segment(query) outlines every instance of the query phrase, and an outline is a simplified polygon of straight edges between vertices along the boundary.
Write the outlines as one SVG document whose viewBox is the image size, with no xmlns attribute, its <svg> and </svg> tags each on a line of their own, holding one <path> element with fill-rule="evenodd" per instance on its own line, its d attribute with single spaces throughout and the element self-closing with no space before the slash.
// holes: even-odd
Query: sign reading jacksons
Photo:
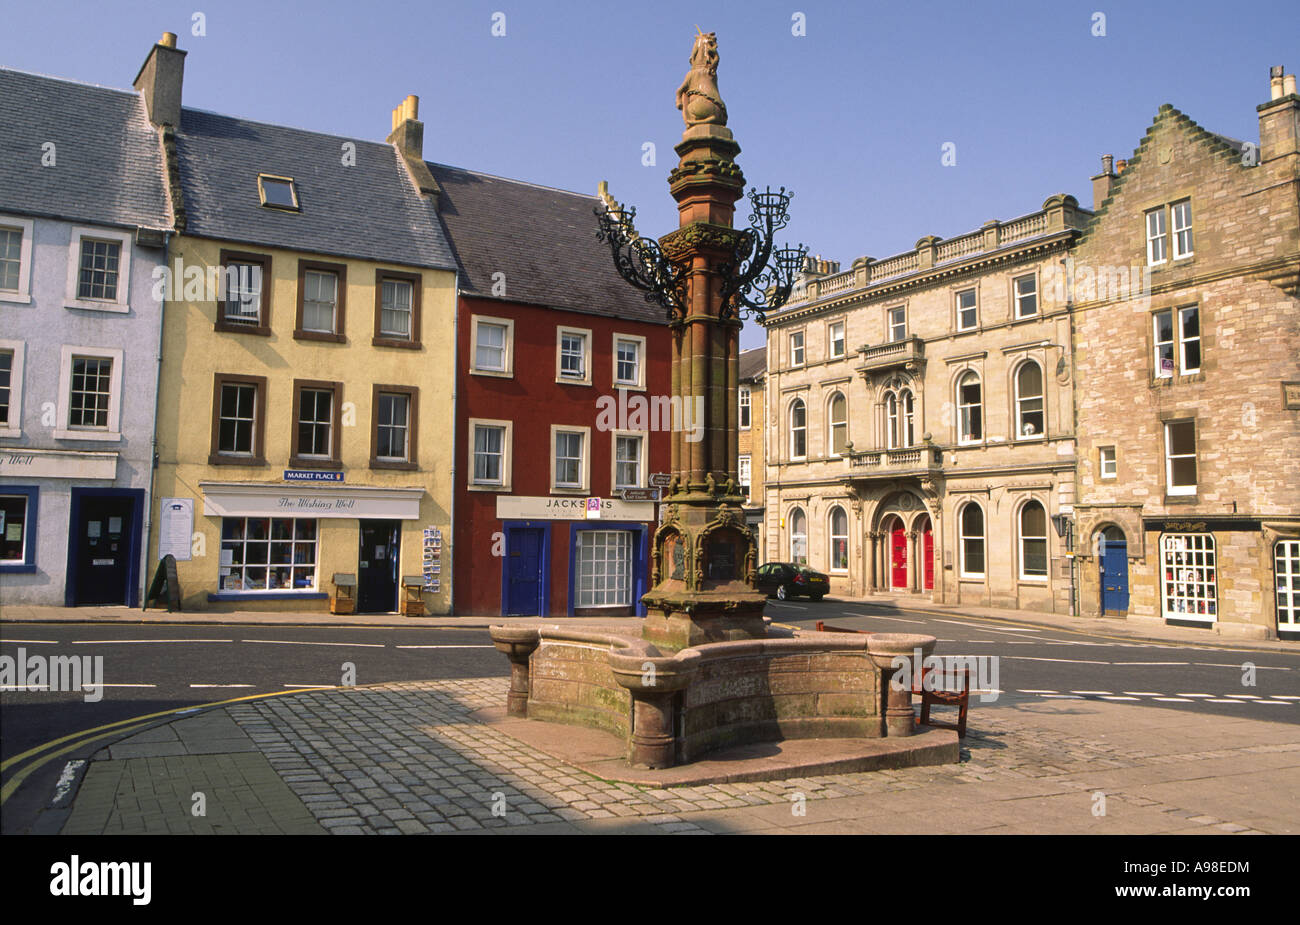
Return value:
<svg viewBox="0 0 1300 925">
<path fill-rule="evenodd" d="M 611 498 L 591 499 L 582 497 L 520 496 L 497 496 L 496 517 L 502 520 L 572 520 L 597 519 L 617 521 L 646 522 L 655 520 L 655 505 L 651 502 L 630 502 Z M 598 514 L 594 517 L 588 513 L 588 501 L 599 501 Z"/>
</svg>

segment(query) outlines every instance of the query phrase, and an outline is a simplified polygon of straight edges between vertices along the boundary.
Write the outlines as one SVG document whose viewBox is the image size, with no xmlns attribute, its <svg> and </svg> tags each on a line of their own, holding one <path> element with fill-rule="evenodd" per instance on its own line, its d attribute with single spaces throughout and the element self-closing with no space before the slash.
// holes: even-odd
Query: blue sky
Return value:
<svg viewBox="0 0 1300 925">
<path fill-rule="evenodd" d="M 882 258 L 909 248 L 924 234 L 946 237 L 1038 209 L 1049 195 L 1066 191 L 1091 206 L 1090 182 L 1102 154 L 1130 155 L 1161 103 L 1171 103 L 1211 130 L 1246 140 L 1259 139 L 1255 105 L 1267 99 L 1269 65 L 1300 66 L 1300 4 L 1285 0 L 1248 2 L 955 2 L 718 2 L 667 0 L 629 4 L 495 0 L 484 2 L 232 2 L 9 3 L 0 51 L 5 66 L 126 89 L 162 31 L 175 31 L 187 56 L 184 95 L 187 106 L 360 138 L 382 140 L 390 128 L 390 111 L 408 92 L 420 96 L 427 159 L 586 193 L 606 178 L 615 197 L 638 207 L 638 230 L 658 236 L 677 226 L 666 182 L 683 125 L 672 98 L 685 72 L 695 26 L 719 33 L 719 82 L 748 182 L 794 189 L 788 238 L 847 266 L 860 255 Z M 762 329 L 746 325 L 744 347 L 762 344 Z M 955 144 L 956 166 L 941 165 L 943 144 Z M 656 165 L 642 165 L 644 143 L 656 145 Z M 806 35 L 792 35 L 794 13 L 805 14 Z M 505 15 L 505 36 L 492 36 L 493 15 Z M 1092 35 L 1096 12 L 1105 14 L 1105 36 Z M 203 13 L 206 35 L 193 35 L 195 12 Z"/>
</svg>

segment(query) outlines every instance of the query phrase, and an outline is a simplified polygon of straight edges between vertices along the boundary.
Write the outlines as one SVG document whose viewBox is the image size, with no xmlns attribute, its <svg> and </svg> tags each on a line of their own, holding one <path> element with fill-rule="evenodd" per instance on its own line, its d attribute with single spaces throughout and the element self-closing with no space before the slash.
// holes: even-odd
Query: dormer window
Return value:
<svg viewBox="0 0 1300 925">
<path fill-rule="evenodd" d="M 264 207 L 294 211 L 299 211 L 299 204 L 294 180 L 290 178 L 263 174 L 258 174 L 258 180 L 261 203 Z"/>
</svg>

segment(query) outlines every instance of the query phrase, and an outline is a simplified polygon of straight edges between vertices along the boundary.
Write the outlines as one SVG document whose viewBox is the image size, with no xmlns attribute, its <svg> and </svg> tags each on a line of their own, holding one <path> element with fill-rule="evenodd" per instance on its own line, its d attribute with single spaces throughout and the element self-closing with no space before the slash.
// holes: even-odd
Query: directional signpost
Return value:
<svg viewBox="0 0 1300 925">
<path fill-rule="evenodd" d="M 653 473 L 649 475 L 648 484 L 653 488 L 668 488 L 671 482 L 671 473 Z"/>
<path fill-rule="evenodd" d="M 662 491 L 658 488 L 627 488 L 619 490 L 621 497 L 626 501 L 649 501 L 658 502 Z"/>
</svg>

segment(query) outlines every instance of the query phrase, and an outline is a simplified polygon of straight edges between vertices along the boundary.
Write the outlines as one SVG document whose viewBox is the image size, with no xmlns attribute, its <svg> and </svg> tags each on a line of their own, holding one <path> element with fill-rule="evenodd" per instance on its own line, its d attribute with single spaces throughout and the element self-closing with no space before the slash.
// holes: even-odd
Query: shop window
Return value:
<svg viewBox="0 0 1300 925">
<path fill-rule="evenodd" d="M 831 509 L 829 520 L 830 548 L 830 570 L 837 572 L 846 572 L 848 568 L 848 516 L 842 507 L 836 506 Z"/>
<path fill-rule="evenodd" d="M 1300 630 L 1300 540 L 1282 540 L 1275 545 L 1275 578 L 1277 621 L 1279 631 L 1294 632 Z"/>
<path fill-rule="evenodd" d="M 627 606 L 631 604 L 632 532 L 626 531 L 579 530 L 577 545 L 577 571 L 578 591 L 576 607 Z"/>
<path fill-rule="evenodd" d="M 222 592 L 311 591 L 316 589 L 316 564 L 318 560 L 318 521 L 313 519 L 273 518 L 227 518 L 222 519 L 222 538 L 219 587 Z"/>
<path fill-rule="evenodd" d="M 1048 575 L 1047 515 L 1043 505 L 1037 501 L 1029 501 L 1022 508 L 1020 514 L 1020 546 L 1021 578 L 1030 580 L 1045 579 Z"/>
<path fill-rule="evenodd" d="M 1211 534 L 1171 534 L 1161 537 L 1162 565 L 1162 603 L 1163 615 L 1168 618 L 1213 621 L 1216 617 L 1217 588 L 1215 543 Z"/>
<path fill-rule="evenodd" d="M 34 568 L 35 542 L 35 528 L 37 489 L 7 485 L 0 489 L 7 493 L 0 494 L 0 569 L 21 571 Z"/>
<path fill-rule="evenodd" d="M 791 513 L 789 517 L 790 531 L 789 536 L 790 562 L 797 565 L 806 565 L 808 560 L 807 544 L 808 542 L 806 517 L 802 509 L 796 508 Z"/>
</svg>

